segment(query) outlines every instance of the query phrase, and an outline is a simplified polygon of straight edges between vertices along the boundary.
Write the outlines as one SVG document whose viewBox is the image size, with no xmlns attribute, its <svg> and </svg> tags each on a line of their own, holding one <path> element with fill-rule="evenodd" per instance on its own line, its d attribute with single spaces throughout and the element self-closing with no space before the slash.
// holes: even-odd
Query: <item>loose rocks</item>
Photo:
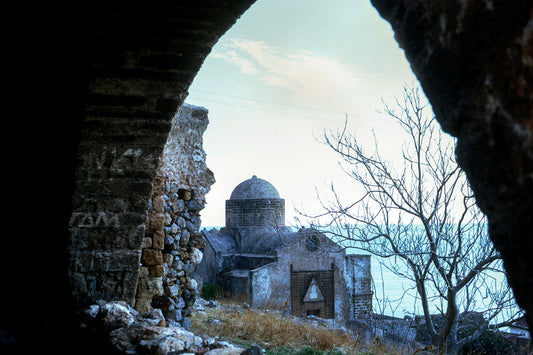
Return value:
<svg viewBox="0 0 533 355">
<path fill-rule="evenodd" d="M 83 319 L 82 328 L 91 333 L 104 333 L 115 351 L 126 354 L 151 354 L 162 355 L 174 352 L 197 354 L 220 355 L 241 354 L 245 350 L 229 343 L 206 336 L 199 336 L 179 326 L 165 327 L 165 320 L 161 309 L 155 309 L 142 315 L 124 302 L 119 301 L 92 305 L 83 312 Z M 258 349 L 252 349 L 247 354 L 256 354 Z"/>
</svg>

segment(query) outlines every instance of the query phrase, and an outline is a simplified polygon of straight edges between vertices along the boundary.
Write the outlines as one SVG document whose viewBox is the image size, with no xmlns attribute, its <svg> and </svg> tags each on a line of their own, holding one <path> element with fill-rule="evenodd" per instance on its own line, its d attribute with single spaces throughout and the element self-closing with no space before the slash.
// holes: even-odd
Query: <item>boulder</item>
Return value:
<svg viewBox="0 0 533 355">
<path fill-rule="evenodd" d="M 111 332 L 109 336 L 111 343 L 120 351 L 133 354 L 138 353 L 161 354 L 165 354 L 169 351 L 180 351 L 190 349 L 198 349 L 202 347 L 202 339 L 194 334 L 179 327 L 163 327 L 150 325 L 146 322 L 137 322 L 130 326 L 117 329 Z"/>
<path fill-rule="evenodd" d="M 138 312 L 126 303 L 122 301 L 113 301 L 115 302 L 110 302 L 100 307 L 97 317 L 101 317 L 104 327 L 108 329 L 114 329 L 122 327 L 127 327 L 135 323 Z"/>
<path fill-rule="evenodd" d="M 161 309 L 154 309 L 152 310 L 147 312 L 138 317 L 138 321 L 139 320 L 151 325 L 163 327 L 166 325 L 165 320 L 165 318 Z"/>
<path fill-rule="evenodd" d="M 170 336 L 165 337 L 147 340 L 142 340 L 140 343 L 140 350 L 151 355 L 165 355 L 171 352 L 181 351 L 185 349 L 185 343 L 177 338 Z"/>
<path fill-rule="evenodd" d="M 189 255 L 191 262 L 191 263 L 195 264 L 199 264 L 202 260 L 203 256 L 203 254 L 199 249 L 195 248 L 193 248 L 191 253 Z"/>
<path fill-rule="evenodd" d="M 262 350 L 256 345 L 246 350 L 224 341 L 219 341 L 205 335 L 201 337 L 185 329 L 191 326 L 190 318 L 185 317 L 181 320 L 182 326 L 174 320 L 165 321 L 162 309 L 154 309 L 141 315 L 123 301 L 117 301 L 95 305 L 91 305 L 83 313 L 86 319 L 83 327 L 93 333 L 103 334 L 109 339 L 109 343 L 120 353 L 133 354 L 167 354 L 175 352 L 182 354 L 200 354 L 223 355 L 244 354 L 252 355 L 261 354 Z M 170 302 L 167 308 L 171 308 L 177 320 L 181 317 L 181 312 L 175 307 L 172 299 L 165 297 L 157 297 L 162 305 L 165 300 Z M 166 328 L 167 324 L 174 325 Z M 181 304 L 185 303 L 181 300 Z"/>
</svg>

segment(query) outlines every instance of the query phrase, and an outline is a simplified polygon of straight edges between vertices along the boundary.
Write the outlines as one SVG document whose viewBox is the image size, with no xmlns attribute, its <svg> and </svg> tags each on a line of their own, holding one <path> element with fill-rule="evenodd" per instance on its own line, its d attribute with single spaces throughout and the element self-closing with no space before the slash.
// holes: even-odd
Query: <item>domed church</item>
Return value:
<svg viewBox="0 0 533 355">
<path fill-rule="evenodd" d="M 207 230 L 202 231 L 205 239 L 204 258 L 195 272 L 206 282 L 219 284 L 228 294 L 243 296 L 252 307 L 283 309 L 298 317 L 312 315 L 327 319 L 334 319 L 337 324 L 344 325 L 347 321 L 369 318 L 372 311 L 372 300 L 370 266 L 370 255 L 347 254 L 343 248 L 315 229 L 303 228 L 296 232 L 285 226 L 285 202 L 275 187 L 270 183 L 255 176 L 237 185 L 226 202 L 226 224 L 224 228 Z"/>
</svg>

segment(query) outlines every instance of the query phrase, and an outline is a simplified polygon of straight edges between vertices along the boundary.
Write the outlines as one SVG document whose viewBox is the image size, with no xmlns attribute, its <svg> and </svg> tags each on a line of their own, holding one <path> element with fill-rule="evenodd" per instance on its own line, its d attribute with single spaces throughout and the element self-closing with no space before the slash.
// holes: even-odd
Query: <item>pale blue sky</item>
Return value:
<svg viewBox="0 0 533 355">
<path fill-rule="evenodd" d="M 209 110 L 210 123 L 204 136 L 204 148 L 207 154 L 207 165 L 215 173 L 216 182 L 207 196 L 207 207 L 202 212 L 202 226 L 223 226 L 225 222 L 225 203 L 235 186 L 254 175 L 270 181 L 286 201 L 286 225 L 294 224 L 294 206 L 309 212 L 320 211 L 315 189 L 326 199 L 332 181 L 345 200 L 353 202 L 360 194 L 355 185 L 338 166 L 338 157 L 315 139 L 325 130 L 336 130 L 343 126 L 346 113 L 350 120 L 349 129 L 364 143 L 373 149 L 373 132 L 378 140 L 381 156 L 395 162 L 401 162 L 401 146 L 404 138 L 391 120 L 376 111 L 382 108 L 381 98 L 392 104 L 395 96 L 401 97 L 404 84 L 418 84 L 403 53 L 394 39 L 390 25 L 380 17 L 368 0 L 258 0 L 218 42 L 207 58 L 189 90 L 188 103 L 205 107 Z M 409 284 L 385 271 L 384 280 L 389 300 L 399 299 Z M 381 284 L 380 263 L 373 262 L 373 274 L 376 280 L 376 297 L 380 297 L 385 286 Z M 408 297 L 398 304 L 396 316 L 413 311 L 412 298 Z M 392 315 L 392 308 L 384 311 Z"/>
<path fill-rule="evenodd" d="M 217 180 L 207 198 L 208 205 L 202 213 L 203 226 L 224 226 L 224 204 L 234 187 L 242 181 L 256 175 L 271 182 L 286 201 L 286 222 L 291 224 L 295 215 L 293 206 L 310 211 L 319 210 L 314 188 L 326 193 L 331 181 L 345 192 L 346 197 L 357 194 L 349 180 L 337 165 L 338 157 L 314 139 L 326 129 L 335 130 L 343 125 L 345 113 L 350 117 L 350 129 L 368 143 L 374 129 L 384 151 L 393 154 L 400 150 L 401 139 L 386 117 L 376 112 L 381 106 L 381 97 L 391 102 L 395 95 L 400 96 L 404 83 L 417 83 L 401 50 L 394 39 L 390 25 L 380 17 L 369 1 L 351 0 L 258 0 L 216 44 L 193 82 L 186 102 L 209 109 L 209 126 L 204 136 L 204 148 L 207 154 L 207 163 Z"/>
</svg>

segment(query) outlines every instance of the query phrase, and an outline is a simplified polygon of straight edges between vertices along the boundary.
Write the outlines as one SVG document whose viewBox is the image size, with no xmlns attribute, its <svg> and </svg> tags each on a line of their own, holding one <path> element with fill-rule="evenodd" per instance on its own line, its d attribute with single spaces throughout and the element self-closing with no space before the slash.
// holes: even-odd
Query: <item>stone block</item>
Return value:
<svg viewBox="0 0 533 355">
<path fill-rule="evenodd" d="M 233 348 L 229 351 L 217 352 L 216 351 L 221 349 L 215 349 L 208 352 L 208 353 L 222 355 L 236 355 L 241 354 L 243 349 L 239 348 Z M 182 328 L 186 330 L 191 329 L 192 327 L 192 323 L 189 317 L 184 317 L 181 322 Z M 212 353 L 214 351 L 217 353 Z M 228 349 L 223 349 L 226 350 Z"/>
<path fill-rule="evenodd" d="M 95 318 L 103 319 L 104 327 L 108 329 L 115 329 L 123 327 L 128 327 L 136 322 L 136 317 L 139 313 L 134 309 L 129 306 L 126 302 L 120 301 L 112 301 L 100 306 L 99 311 Z"/>
<path fill-rule="evenodd" d="M 187 288 L 192 291 L 196 291 L 197 285 L 197 281 L 191 278 L 187 281 L 186 286 Z"/>
<path fill-rule="evenodd" d="M 178 192 L 179 196 L 185 201 L 188 201 L 192 199 L 192 192 L 190 190 L 180 189 Z"/>
<path fill-rule="evenodd" d="M 162 254 L 161 250 L 149 249 L 144 249 L 142 252 L 142 260 L 144 265 L 146 266 L 161 265 L 163 262 Z"/>
<path fill-rule="evenodd" d="M 174 222 L 170 227 L 170 234 L 174 236 L 175 235 L 179 232 L 179 228 Z"/>
<path fill-rule="evenodd" d="M 147 223 L 147 232 L 154 232 L 162 230 L 164 226 L 164 220 L 165 222 L 164 214 L 160 213 L 149 213 Z"/>
<path fill-rule="evenodd" d="M 155 213 L 163 213 L 164 211 L 165 206 L 165 202 L 162 196 L 155 196 L 152 200 L 152 205 Z"/>
<path fill-rule="evenodd" d="M 177 226 L 181 229 L 185 229 L 185 228 L 187 224 L 186 220 L 182 217 L 178 217 L 176 222 Z"/>
<path fill-rule="evenodd" d="M 174 244 L 175 241 L 173 237 L 169 235 L 165 237 L 164 242 L 165 245 L 169 245 Z"/>
<path fill-rule="evenodd" d="M 171 225 L 172 223 L 172 216 L 168 213 L 164 213 L 164 226 L 168 226 L 167 227 Z"/>
<path fill-rule="evenodd" d="M 170 201 L 172 201 L 173 202 L 178 200 L 179 199 L 179 195 L 178 194 L 174 192 L 175 193 L 170 193 L 169 196 Z"/>
<path fill-rule="evenodd" d="M 179 199 L 172 203 L 172 211 L 175 213 L 179 213 L 184 211 L 185 205 L 184 201 Z"/>
<path fill-rule="evenodd" d="M 179 239 L 179 244 L 182 246 L 187 246 L 189 242 L 190 236 L 191 235 L 189 231 L 187 230 L 183 230 L 181 234 L 180 241 Z"/>
<path fill-rule="evenodd" d="M 142 266 L 139 269 L 139 278 L 143 278 L 148 276 L 149 275 L 149 271 L 148 267 Z"/>
<path fill-rule="evenodd" d="M 167 336 L 165 337 L 145 340 L 141 340 L 139 347 L 142 351 L 142 353 L 152 354 L 182 353 L 180 352 L 185 349 L 185 343 L 178 339 L 171 336 Z"/>
<path fill-rule="evenodd" d="M 137 297 L 152 297 L 156 295 L 163 295 L 164 290 L 163 289 L 162 277 L 148 277 L 139 280 L 138 285 Z"/>
<path fill-rule="evenodd" d="M 177 298 L 175 302 L 175 306 L 177 309 L 181 309 L 185 308 L 185 302 L 183 298 L 182 297 L 178 297 L 180 298 Z"/>
<path fill-rule="evenodd" d="M 196 200 L 193 200 L 188 203 L 188 209 L 193 212 L 198 212 L 205 208 L 205 207 L 203 204 Z"/>
<path fill-rule="evenodd" d="M 194 264 L 199 264 L 201 261 L 203 257 L 203 253 L 198 249 L 197 248 L 193 248 L 191 253 L 189 254 L 191 262 Z"/>
<path fill-rule="evenodd" d="M 179 270 L 177 271 L 183 270 L 183 262 L 179 258 L 175 258 L 173 263 L 172 266 L 175 270 Z"/>
<path fill-rule="evenodd" d="M 152 244 L 152 238 L 148 237 L 144 237 L 142 241 L 142 249 L 151 248 Z"/>
<path fill-rule="evenodd" d="M 134 308 L 140 313 L 144 313 L 148 312 L 152 309 L 151 305 L 152 297 L 137 297 L 135 301 L 135 306 Z"/>
<path fill-rule="evenodd" d="M 152 238 L 152 249 L 161 250 L 165 249 L 164 248 L 164 241 L 165 235 L 163 231 L 161 230 L 154 232 Z"/>
<path fill-rule="evenodd" d="M 155 277 L 161 277 L 165 275 L 165 267 L 162 265 L 156 265 L 154 266 L 150 266 L 149 269 L 149 275 Z"/>
<path fill-rule="evenodd" d="M 190 233 L 194 233 L 197 229 L 195 224 L 190 221 L 187 221 L 186 224 L 186 228 Z"/>
<path fill-rule="evenodd" d="M 165 295 L 170 296 L 179 296 L 180 286 L 179 284 L 174 284 L 176 285 L 172 285 L 166 286 L 164 287 L 164 291 Z"/>
<path fill-rule="evenodd" d="M 171 310 L 164 313 L 166 319 L 175 320 L 173 321 L 178 321 L 178 322 L 182 320 L 182 314 L 181 310 L 175 309 Z"/>
<path fill-rule="evenodd" d="M 152 194 L 155 196 L 164 194 L 164 186 L 165 184 L 162 178 L 160 177 L 156 177 L 154 180 L 153 186 L 152 189 Z"/>
<path fill-rule="evenodd" d="M 173 255 L 165 253 L 164 255 L 163 253 L 163 262 L 167 264 L 168 265 L 172 265 L 173 261 Z"/>
</svg>

